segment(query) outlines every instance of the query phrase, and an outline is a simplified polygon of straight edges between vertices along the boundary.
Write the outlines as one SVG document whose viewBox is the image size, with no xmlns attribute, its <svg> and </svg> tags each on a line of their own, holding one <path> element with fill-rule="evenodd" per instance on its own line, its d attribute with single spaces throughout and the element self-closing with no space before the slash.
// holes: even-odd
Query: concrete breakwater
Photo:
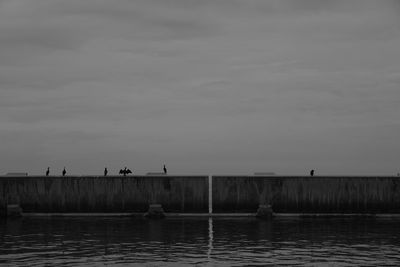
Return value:
<svg viewBox="0 0 400 267">
<path fill-rule="evenodd" d="M 400 213 L 400 177 L 324 177 L 320 176 L 308 177 L 292 177 L 272 176 L 268 177 L 246 176 L 237 177 L 227 176 L 213 176 L 213 208 L 214 212 L 254 212 L 256 205 L 264 203 L 271 204 L 274 212 L 281 213 Z"/>
<path fill-rule="evenodd" d="M 161 204 L 165 212 L 184 213 L 209 213 L 209 203 L 212 203 L 212 209 L 214 213 L 252 213 L 256 211 L 259 204 L 271 204 L 274 212 L 281 213 L 395 213 L 400 214 L 400 177 L 330 177 L 316 176 L 312 177 L 266 176 L 212 176 L 211 197 L 209 193 L 208 176 L 166 176 L 123 176 L 97 177 L 93 176 L 73 177 L 38 177 L 34 176 L 12 177 L 5 176 L 0 178 L 0 209 L 4 211 L 8 204 L 19 204 L 24 212 L 51 212 L 55 213 L 80 212 L 90 213 L 103 212 L 146 212 L 150 204 L 155 203 Z"/>
<path fill-rule="evenodd" d="M 208 212 L 208 189 L 207 176 L 174 176 L 117 176 L 97 177 L 93 176 L 81 177 L 26 177 L 0 177 L 0 206 L 4 207 L 8 204 L 18 203 L 24 212 L 116 212 L 146 212 L 150 203 L 161 203 L 166 212 Z"/>
</svg>

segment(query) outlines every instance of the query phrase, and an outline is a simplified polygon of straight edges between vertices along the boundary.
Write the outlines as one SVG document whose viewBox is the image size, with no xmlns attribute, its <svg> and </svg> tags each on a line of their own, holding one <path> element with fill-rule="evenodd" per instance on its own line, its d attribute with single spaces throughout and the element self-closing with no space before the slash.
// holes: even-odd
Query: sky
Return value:
<svg viewBox="0 0 400 267">
<path fill-rule="evenodd" d="M 17 171 L 40 175 L 50 166 L 51 174 L 60 174 L 64 165 L 70 175 L 101 174 L 106 166 L 111 174 L 126 166 L 138 174 L 160 171 L 165 163 L 170 174 L 252 174 L 256 172 L 273 172 L 284 175 L 307 175 L 312 168 L 317 175 L 395 175 L 400 172 L 400 1 L 392 0 L 329 1 L 305 0 L 115 0 L 0 0 L 0 174 Z"/>
</svg>

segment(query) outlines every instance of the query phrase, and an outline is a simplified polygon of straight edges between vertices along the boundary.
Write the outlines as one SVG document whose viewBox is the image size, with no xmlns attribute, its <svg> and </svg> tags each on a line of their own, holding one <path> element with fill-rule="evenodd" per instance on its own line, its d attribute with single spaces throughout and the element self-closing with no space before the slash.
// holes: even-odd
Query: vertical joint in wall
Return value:
<svg viewBox="0 0 400 267">
<path fill-rule="evenodd" d="M 209 214 L 212 214 L 213 213 L 212 208 L 212 177 L 210 174 L 208 177 L 208 208 Z"/>
</svg>

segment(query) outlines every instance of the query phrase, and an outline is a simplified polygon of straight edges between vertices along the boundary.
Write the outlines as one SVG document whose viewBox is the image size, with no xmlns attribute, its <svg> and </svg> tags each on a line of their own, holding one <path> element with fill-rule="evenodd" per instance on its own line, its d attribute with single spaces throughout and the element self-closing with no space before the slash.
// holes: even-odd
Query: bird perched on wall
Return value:
<svg viewBox="0 0 400 267">
<path fill-rule="evenodd" d="M 65 166 L 62 172 L 62 176 L 65 176 L 66 175 L 66 171 Z"/>
<path fill-rule="evenodd" d="M 121 175 L 126 176 L 128 174 L 132 173 L 132 172 L 129 168 L 128 170 L 126 166 L 124 169 L 120 169 L 119 174 L 123 174 Z"/>
<path fill-rule="evenodd" d="M 104 176 L 107 176 L 108 172 L 107 168 L 105 168 L 104 171 Z"/>
<path fill-rule="evenodd" d="M 49 166 L 46 171 L 46 176 L 49 176 L 50 171 L 49 168 Z"/>
<path fill-rule="evenodd" d="M 167 169 L 165 165 L 165 163 L 163 167 L 164 174 L 167 174 Z"/>
</svg>

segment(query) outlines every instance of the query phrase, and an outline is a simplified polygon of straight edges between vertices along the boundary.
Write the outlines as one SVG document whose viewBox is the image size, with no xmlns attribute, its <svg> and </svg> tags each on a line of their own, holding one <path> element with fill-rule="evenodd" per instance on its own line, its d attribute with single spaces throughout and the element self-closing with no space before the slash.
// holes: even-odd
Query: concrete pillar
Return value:
<svg viewBox="0 0 400 267">
<path fill-rule="evenodd" d="M 18 205 L 20 204 L 8 204 L 7 207 L 7 217 L 18 217 L 22 216 L 22 210 L 20 206 Z"/>
<path fill-rule="evenodd" d="M 273 213 L 272 206 L 268 204 L 260 204 L 258 209 L 257 212 L 256 217 L 263 219 L 271 219 L 273 217 Z"/>
<path fill-rule="evenodd" d="M 160 219 L 165 217 L 164 211 L 161 204 L 151 204 L 150 203 L 148 212 L 145 213 L 144 216 L 150 219 Z"/>
</svg>

